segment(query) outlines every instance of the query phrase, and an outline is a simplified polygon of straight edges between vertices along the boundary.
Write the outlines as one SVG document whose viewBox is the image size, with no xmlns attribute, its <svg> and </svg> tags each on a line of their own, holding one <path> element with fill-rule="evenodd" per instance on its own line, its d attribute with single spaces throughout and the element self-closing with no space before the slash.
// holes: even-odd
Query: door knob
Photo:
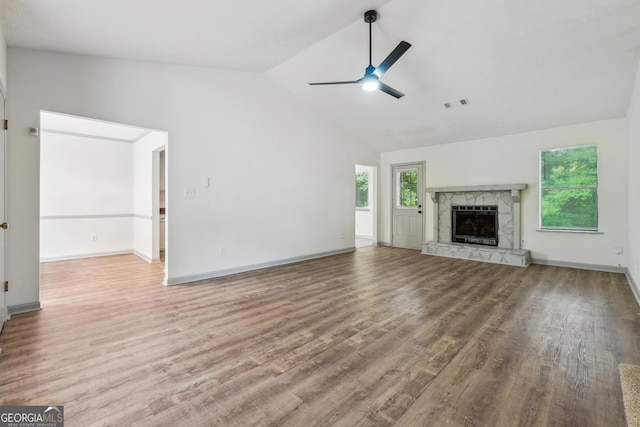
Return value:
<svg viewBox="0 0 640 427">
<path fill-rule="evenodd" d="M 0 228 L 1 228 L 6 230 L 8 227 L 8 226 L 7 222 L 2 222 L 4 223 L 0 224 Z"/>
</svg>

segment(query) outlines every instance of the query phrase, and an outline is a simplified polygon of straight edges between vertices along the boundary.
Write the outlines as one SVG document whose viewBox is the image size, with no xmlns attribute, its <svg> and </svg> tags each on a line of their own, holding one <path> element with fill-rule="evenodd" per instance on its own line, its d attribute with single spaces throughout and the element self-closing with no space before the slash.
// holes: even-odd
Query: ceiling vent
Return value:
<svg viewBox="0 0 640 427">
<path fill-rule="evenodd" d="M 457 100 L 452 102 L 448 102 L 443 104 L 446 109 L 455 108 L 469 105 L 470 103 L 468 99 L 464 98 L 464 99 Z"/>
</svg>

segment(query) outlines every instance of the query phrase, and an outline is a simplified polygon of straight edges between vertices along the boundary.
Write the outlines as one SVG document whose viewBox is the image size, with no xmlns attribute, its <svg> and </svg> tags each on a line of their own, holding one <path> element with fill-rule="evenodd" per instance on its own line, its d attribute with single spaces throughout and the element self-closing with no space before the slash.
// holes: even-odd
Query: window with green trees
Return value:
<svg viewBox="0 0 640 427">
<path fill-rule="evenodd" d="M 597 188 L 598 184 L 597 167 L 597 146 L 591 145 L 541 151 L 540 164 L 540 193 L 541 228 L 550 229 L 597 230 L 598 222 L 597 206 L 598 202 Z"/>
<path fill-rule="evenodd" d="M 356 208 L 364 208 L 368 207 L 368 191 L 369 183 L 368 181 L 369 177 L 368 173 L 356 173 Z"/>
<path fill-rule="evenodd" d="M 416 207 L 418 203 L 418 170 L 414 169 L 412 170 L 406 170 L 398 172 L 399 175 L 397 180 L 398 184 L 397 199 L 397 207 Z"/>
</svg>

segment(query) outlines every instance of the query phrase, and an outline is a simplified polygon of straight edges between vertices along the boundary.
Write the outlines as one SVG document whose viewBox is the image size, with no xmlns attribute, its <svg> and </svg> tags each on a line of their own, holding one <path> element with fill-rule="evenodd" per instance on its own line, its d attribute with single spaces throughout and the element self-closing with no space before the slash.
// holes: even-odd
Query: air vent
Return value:
<svg viewBox="0 0 640 427">
<path fill-rule="evenodd" d="M 457 108 L 457 107 L 468 106 L 470 103 L 468 99 L 464 98 L 465 99 L 462 99 L 450 102 L 447 102 L 443 104 L 446 109 Z"/>
</svg>

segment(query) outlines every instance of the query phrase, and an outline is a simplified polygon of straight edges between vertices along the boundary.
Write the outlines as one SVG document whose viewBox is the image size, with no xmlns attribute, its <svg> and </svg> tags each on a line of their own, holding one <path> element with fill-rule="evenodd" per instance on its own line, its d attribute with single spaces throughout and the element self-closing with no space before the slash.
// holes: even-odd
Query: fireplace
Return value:
<svg viewBox="0 0 640 427">
<path fill-rule="evenodd" d="M 483 206 L 479 205 L 471 205 L 463 206 L 453 205 L 451 208 L 451 242 L 486 245 L 491 246 L 498 246 L 498 205 Z"/>
<path fill-rule="evenodd" d="M 427 187 L 426 192 L 430 194 L 433 205 L 433 240 L 424 242 L 422 253 L 432 255 L 502 264 L 525 267 L 530 264 L 530 251 L 520 248 L 521 236 L 520 226 L 521 192 L 527 189 L 527 184 L 496 184 L 458 187 Z M 461 226 L 468 218 L 470 222 L 480 221 L 480 225 L 476 224 L 476 232 L 469 233 Z M 457 215 L 460 221 L 454 230 Z"/>
</svg>

